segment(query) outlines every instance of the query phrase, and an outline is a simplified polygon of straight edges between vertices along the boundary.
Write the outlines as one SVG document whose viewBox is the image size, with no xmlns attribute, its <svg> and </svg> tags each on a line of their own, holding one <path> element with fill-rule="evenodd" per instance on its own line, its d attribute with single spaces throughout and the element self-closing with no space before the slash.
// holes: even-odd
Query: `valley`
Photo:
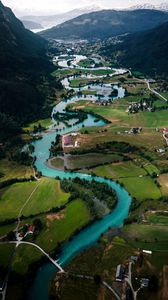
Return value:
<svg viewBox="0 0 168 300">
<path fill-rule="evenodd" d="M 81 69 L 79 57 L 73 54 L 70 65 L 62 58 L 58 60 L 54 58 L 54 63 L 66 66 L 57 70 L 51 76 L 60 76 L 64 90 L 64 99 L 53 108 L 52 121 L 48 119 L 29 124 L 24 130 L 31 136 L 40 135 L 40 139 L 33 142 L 33 156 L 36 157 L 35 168 L 38 172 L 39 181 L 34 181 L 33 169 L 28 176 L 32 176 L 32 182 L 25 182 L 15 183 L 2 189 L 1 194 L 1 203 L 2 207 L 0 216 L 2 241 L 0 247 L 8 247 L 6 240 L 14 229 L 19 211 L 23 208 L 17 230 L 21 240 L 36 244 L 52 256 L 57 254 L 58 263 L 65 265 L 82 249 L 92 247 L 76 258 L 68 266 L 68 272 L 74 269 L 73 262 L 81 259 L 81 269 L 79 273 L 84 271 L 83 265 L 88 253 L 100 251 L 106 254 L 106 246 L 113 245 L 108 256 L 113 255 L 117 248 L 120 254 L 121 248 L 126 246 L 125 256 L 117 260 L 123 264 L 130 254 L 138 253 L 136 249 L 146 249 L 154 251 L 160 251 L 163 255 L 163 261 L 167 258 L 165 250 L 167 246 L 166 232 L 167 216 L 163 214 L 167 208 L 166 187 L 161 174 L 167 172 L 166 162 L 166 144 L 161 132 L 162 128 L 167 126 L 166 110 L 157 110 L 156 102 L 166 107 L 166 101 L 150 92 L 146 83 L 132 76 L 128 70 L 106 67 L 94 69 L 94 66 Z M 42 259 L 42 253 L 37 249 L 23 243 L 19 245 L 12 262 L 12 274 L 16 273 L 21 276 L 28 274 L 31 266 Z M 85 200 L 85 195 L 92 198 L 91 190 L 84 180 L 109 184 L 117 194 L 117 206 L 111 206 L 112 212 L 107 208 L 106 200 L 94 204 Z M 51 280 L 55 270 L 51 263 L 45 263 L 40 273 L 38 272 L 28 295 L 28 299 L 48 299 L 47 283 Z M 75 136 L 74 146 L 68 145 L 62 147 L 60 137 L 72 132 L 78 132 Z M 135 113 L 131 113 L 131 107 L 143 99 L 152 109 L 144 107 Z M 160 215 L 160 219 L 154 218 L 154 226 L 148 225 L 150 217 L 143 214 L 150 208 L 157 216 L 157 210 Z M 126 220 L 123 229 L 114 232 L 112 240 L 111 234 L 105 233 L 110 228 L 114 228 L 122 226 L 125 218 Z M 153 237 L 157 236 L 161 229 L 165 228 L 165 236 L 156 244 Z M 13 279 L 11 279 L 6 299 L 9 299 L 14 287 Z M 35 234 L 26 234 L 28 226 L 34 226 Z M 64 279 L 60 293 L 64 292 L 64 288 L 70 279 Z M 86 283 L 86 287 L 94 290 L 98 288 L 90 283 Z M 87 116 L 82 120 L 78 122 L 80 111 Z M 100 245 L 97 250 L 93 244 L 100 238 Z M 91 273 L 85 270 L 85 274 L 95 275 L 98 271 L 93 269 Z M 154 90 L 158 83 L 154 81 L 151 86 Z M 131 210 L 128 217 L 128 214 L 131 198 L 132 198 Z M 81 194 L 80 190 L 83 183 L 85 187 Z M 39 289 L 40 282 L 43 282 L 43 288 Z M 117 242 L 117 235 L 123 242 Z M 158 268 L 153 261 L 157 275 Z M 112 282 L 105 276 L 107 281 L 113 286 Z M 118 265 L 116 261 L 112 270 Z M 159 149 L 164 149 L 160 155 Z M 60 181 L 51 179 L 57 177 Z M 101 197 L 100 190 L 97 197 Z M 12 200 L 13 198 L 17 198 L 17 202 Z M 148 218 L 144 226 L 144 219 Z M 67 183 L 63 184 L 66 177 Z M 7 264 L 9 258 L 5 258 Z M 73 293 L 73 281 L 71 287 Z M 135 130 L 140 128 L 140 132 Z M 77 176 L 81 181 L 77 181 Z M 136 233 L 134 237 L 132 231 Z"/>
<path fill-rule="evenodd" d="M 4 25 L 3 30 L 10 33 L 9 40 L 3 39 L 1 52 L 8 63 L 4 64 L 0 76 L 0 101 L 2 108 L 0 126 L 2 130 L 0 151 L 0 299 L 53 300 L 89 299 L 166 300 L 168 245 L 168 117 L 168 89 L 166 72 L 164 66 L 153 68 L 152 63 L 140 66 L 130 58 L 127 63 L 128 54 L 124 49 L 135 42 L 151 37 L 151 32 L 157 31 L 162 32 L 167 28 L 167 13 L 159 11 L 143 11 L 116 12 L 109 10 L 91 13 L 91 17 L 98 20 L 103 13 L 104 17 L 90 40 L 90 25 L 81 23 L 85 17 L 81 16 L 58 27 L 42 32 L 41 36 L 50 38 L 49 42 L 27 31 L 9 10 L 0 3 L 0 19 Z M 136 36 L 126 36 L 120 46 L 109 39 L 111 30 L 108 21 L 111 16 L 117 21 L 120 16 L 128 25 L 133 24 L 132 17 L 144 22 L 143 27 L 150 31 L 141 36 L 139 25 L 130 32 Z M 12 44 L 12 51 L 16 59 L 9 72 L 10 52 L 6 51 L 10 39 L 18 41 Z M 118 40 L 126 30 L 121 26 L 116 32 Z M 145 21 L 148 13 L 151 17 L 151 22 Z M 99 29 L 106 28 L 106 35 Z M 165 21 L 165 26 L 156 27 Z M 63 37 L 64 41 L 54 39 Z M 70 35 L 74 27 L 74 36 Z M 18 52 L 22 53 L 19 59 Z"/>
</svg>

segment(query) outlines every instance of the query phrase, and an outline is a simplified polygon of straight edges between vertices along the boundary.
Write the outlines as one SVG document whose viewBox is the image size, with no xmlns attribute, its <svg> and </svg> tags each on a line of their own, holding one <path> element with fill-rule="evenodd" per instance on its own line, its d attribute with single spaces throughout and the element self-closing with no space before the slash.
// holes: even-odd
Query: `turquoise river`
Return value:
<svg viewBox="0 0 168 300">
<path fill-rule="evenodd" d="M 83 250 L 88 248 L 95 244 L 102 233 L 106 232 L 109 227 L 122 227 L 125 218 L 127 218 L 131 201 L 131 198 L 126 190 L 118 184 L 110 180 L 99 177 L 93 177 L 98 182 L 103 182 L 109 185 L 116 191 L 118 198 L 118 203 L 114 210 L 103 218 L 93 223 L 84 229 L 70 240 L 63 245 L 61 253 L 57 261 L 62 265 L 67 264 L 72 258 Z M 56 127 L 53 126 L 51 129 L 43 133 L 43 139 L 34 142 L 35 150 L 34 154 L 37 158 L 35 164 L 38 171 L 41 171 L 44 176 L 52 178 L 59 176 L 60 179 L 67 178 L 73 178 L 78 177 L 90 181 L 93 179 L 91 175 L 73 172 L 66 172 L 50 168 L 46 165 L 46 161 L 49 157 L 49 151 L 52 141 L 54 141 L 57 134 Z M 49 262 L 40 267 L 37 272 L 33 282 L 29 290 L 27 297 L 28 300 L 49 300 L 49 284 L 56 271 L 55 267 Z M 64 134 L 73 131 L 80 130 L 83 126 L 88 127 L 95 126 L 104 126 L 105 122 L 100 119 L 98 123 L 94 121 L 98 118 L 88 114 L 86 120 L 82 123 L 71 127 L 66 127 L 66 126 L 59 130 L 59 134 Z M 54 112 L 60 111 L 62 112 L 66 106 L 68 101 L 63 101 L 53 108 Z M 74 101 L 78 101 L 76 97 L 69 99 L 69 102 Z M 121 88 L 119 87 L 117 92 L 121 93 Z M 125 72 L 122 69 L 121 74 Z"/>
</svg>

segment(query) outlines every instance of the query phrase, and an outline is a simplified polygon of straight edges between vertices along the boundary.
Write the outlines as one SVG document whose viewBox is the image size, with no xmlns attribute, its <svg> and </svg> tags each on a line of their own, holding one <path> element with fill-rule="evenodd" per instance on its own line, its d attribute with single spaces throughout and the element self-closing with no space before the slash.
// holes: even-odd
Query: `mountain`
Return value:
<svg viewBox="0 0 168 300">
<path fill-rule="evenodd" d="M 101 49 L 102 54 L 113 58 L 117 56 L 117 59 L 120 65 L 134 69 L 151 75 L 160 74 L 164 74 L 168 75 L 168 21 L 160 26 L 152 30 L 146 32 L 135 34 L 125 37 L 123 42 L 117 45 L 109 45 Z"/>
<path fill-rule="evenodd" d="M 50 64 L 46 55 L 46 50 L 47 42 L 40 37 L 27 30 L 19 20 L 14 15 L 10 8 L 3 6 L 2 2 L 0 2 L 0 127 L 2 134 L 1 139 L 7 138 L 11 135 L 16 134 L 15 129 L 20 127 L 22 124 L 38 117 L 41 112 L 46 96 L 40 91 L 43 79 L 50 68 Z"/>
<path fill-rule="evenodd" d="M 167 21 L 168 21 L 168 13 L 154 10 L 148 10 L 143 10 L 127 11 L 105 10 L 91 13 L 80 16 L 72 20 L 66 22 L 62 24 L 47 30 L 40 33 L 41 36 L 46 38 L 61 39 L 74 39 L 72 38 L 81 39 L 86 39 L 90 40 L 97 39 L 101 39 L 119 35 L 127 33 L 132 33 L 146 30 L 151 29 Z"/>
<path fill-rule="evenodd" d="M 50 28 L 57 25 L 69 20 L 70 20 L 81 15 L 95 11 L 98 11 L 102 9 L 99 6 L 95 5 L 93 6 L 92 6 L 76 9 L 63 13 L 56 14 L 52 15 L 44 16 L 23 16 L 21 19 L 21 21 L 25 22 L 23 21 L 27 20 L 38 23 L 44 28 Z M 39 28 L 34 28 L 37 29 Z"/>
<path fill-rule="evenodd" d="M 145 9 L 150 9 L 154 10 L 167 11 L 168 13 L 168 3 L 163 3 L 156 5 L 155 5 L 148 3 L 144 3 L 146 4 L 142 4 L 130 7 L 129 10 Z"/>
<path fill-rule="evenodd" d="M 28 20 L 23 20 L 22 23 L 24 24 L 25 28 L 26 28 L 30 30 L 42 29 L 40 30 L 44 29 L 43 28 L 41 24 Z"/>
</svg>

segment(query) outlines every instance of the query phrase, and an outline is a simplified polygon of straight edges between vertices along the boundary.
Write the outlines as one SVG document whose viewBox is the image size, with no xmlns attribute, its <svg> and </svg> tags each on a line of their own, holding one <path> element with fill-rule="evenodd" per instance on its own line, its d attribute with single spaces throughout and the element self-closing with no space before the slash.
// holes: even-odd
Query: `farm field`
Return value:
<svg viewBox="0 0 168 300">
<path fill-rule="evenodd" d="M 135 114 L 128 114 L 126 111 L 127 107 L 122 105 L 118 104 L 115 102 L 114 104 L 107 106 L 101 106 L 94 104 L 87 105 L 86 107 L 81 109 L 87 112 L 92 112 L 101 116 L 111 122 L 112 122 L 112 124 L 116 126 L 117 125 L 121 127 L 138 127 L 149 128 L 164 127 L 168 126 L 167 111 L 164 110 L 152 112 L 146 111 L 147 112 L 142 112 Z M 78 84 L 77 82 L 74 84 Z M 134 101 L 136 101 L 135 98 Z"/>
<path fill-rule="evenodd" d="M 149 175 L 152 175 L 154 173 L 159 175 L 159 170 L 155 165 L 148 163 L 144 165 L 143 168 L 147 171 Z"/>
<path fill-rule="evenodd" d="M 88 153 L 90 154 L 66 156 L 68 157 L 66 159 L 66 164 L 68 168 L 69 169 L 73 170 L 74 169 L 80 169 L 89 168 L 98 165 L 110 162 L 123 160 L 122 159 L 122 157 L 116 154 L 101 154 L 97 155 L 97 153 Z M 56 158 L 51 161 L 51 162 L 54 167 L 55 165 L 55 161 L 57 165 L 57 162 L 58 158 Z"/>
<path fill-rule="evenodd" d="M 98 176 L 101 176 L 117 180 L 121 183 L 123 184 L 126 189 L 131 195 L 133 197 L 140 201 L 147 199 L 159 199 L 161 196 L 161 192 L 159 188 L 158 188 L 151 177 L 144 175 L 146 174 L 145 170 L 129 162 L 130 163 L 124 163 L 116 165 L 111 165 L 101 166 L 91 170 Z M 128 177 L 127 179 L 128 173 L 130 177 Z"/>
<path fill-rule="evenodd" d="M 164 213 L 162 210 L 162 212 L 152 211 L 154 212 L 149 212 L 145 213 L 145 217 L 147 221 L 154 224 L 165 225 L 167 226 L 168 224 L 168 213 Z"/>
<path fill-rule="evenodd" d="M 39 125 L 39 124 L 46 129 L 51 125 L 54 123 L 52 122 L 51 118 L 47 118 L 49 119 L 42 119 L 35 122 L 33 122 L 29 124 L 25 127 L 23 129 L 26 131 L 32 132 L 34 128 L 34 127 L 38 127 Z"/>
<path fill-rule="evenodd" d="M 1 195 L 0 208 L 0 221 L 7 219 L 11 219 L 17 217 L 21 208 L 25 202 L 34 190 L 36 190 L 30 199 L 28 204 L 23 211 L 23 215 L 26 216 L 33 215 L 47 211 L 54 207 L 59 207 L 67 202 L 69 197 L 69 194 L 63 192 L 60 188 L 60 182 L 53 179 L 42 178 L 40 181 L 30 182 L 18 183 L 14 184 L 9 187 L 4 189 L 4 191 Z"/>
<path fill-rule="evenodd" d="M 126 177 L 136 177 L 143 176 L 147 175 L 146 171 L 142 168 L 132 162 L 119 162 L 121 163 L 112 164 L 104 166 L 100 166 L 95 169 L 93 169 L 93 173 L 94 172 L 100 176 L 107 177 L 112 179 L 116 179 Z"/>
<path fill-rule="evenodd" d="M 158 180 L 161 186 L 161 191 L 162 189 L 163 194 L 168 195 L 168 174 L 162 174 L 160 175 Z"/>
<path fill-rule="evenodd" d="M 82 200 L 78 199 L 73 201 L 63 210 L 56 214 L 52 213 L 43 215 L 39 217 L 43 225 L 42 229 L 37 237 L 34 242 L 43 248 L 47 253 L 54 251 L 58 246 L 62 242 L 70 238 L 70 236 L 74 234 L 76 230 L 78 230 L 82 227 L 86 225 L 91 219 L 90 213 L 85 204 Z M 25 274 L 31 264 L 40 259 L 42 256 L 41 252 L 37 249 L 31 246 L 27 245 L 20 245 L 17 249 L 16 255 L 12 265 L 13 270 L 20 274 Z M 30 224 L 34 219 L 29 219 Z"/>
<path fill-rule="evenodd" d="M 150 225 L 144 224 L 146 225 L 140 224 L 132 224 L 124 227 L 123 230 L 126 235 L 129 239 L 129 241 L 133 246 L 138 248 L 139 247 L 143 249 L 157 251 L 155 250 L 162 251 L 167 251 L 168 243 L 168 230 L 167 226 L 157 225 L 153 225 L 155 224 Z"/>
<path fill-rule="evenodd" d="M 0 160 L 0 182 L 3 182 L 12 179 L 20 178 L 19 179 L 25 178 L 29 178 L 34 175 L 32 167 L 21 165 L 16 162 L 12 161 L 10 161 L 7 159 L 4 159 Z"/>
</svg>

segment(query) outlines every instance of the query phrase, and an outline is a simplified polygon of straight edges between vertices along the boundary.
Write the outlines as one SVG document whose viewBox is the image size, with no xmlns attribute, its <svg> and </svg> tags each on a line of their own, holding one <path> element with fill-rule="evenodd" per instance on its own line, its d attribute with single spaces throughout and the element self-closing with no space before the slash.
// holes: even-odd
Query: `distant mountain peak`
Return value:
<svg viewBox="0 0 168 300">
<path fill-rule="evenodd" d="M 128 8 L 127 10 L 131 10 L 146 9 L 157 10 L 164 11 L 168 11 L 168 3 L 165 2 L 157 5 L 155 5 L 148 3 L 141 4 L 133 6 Z"/>
</svg>

